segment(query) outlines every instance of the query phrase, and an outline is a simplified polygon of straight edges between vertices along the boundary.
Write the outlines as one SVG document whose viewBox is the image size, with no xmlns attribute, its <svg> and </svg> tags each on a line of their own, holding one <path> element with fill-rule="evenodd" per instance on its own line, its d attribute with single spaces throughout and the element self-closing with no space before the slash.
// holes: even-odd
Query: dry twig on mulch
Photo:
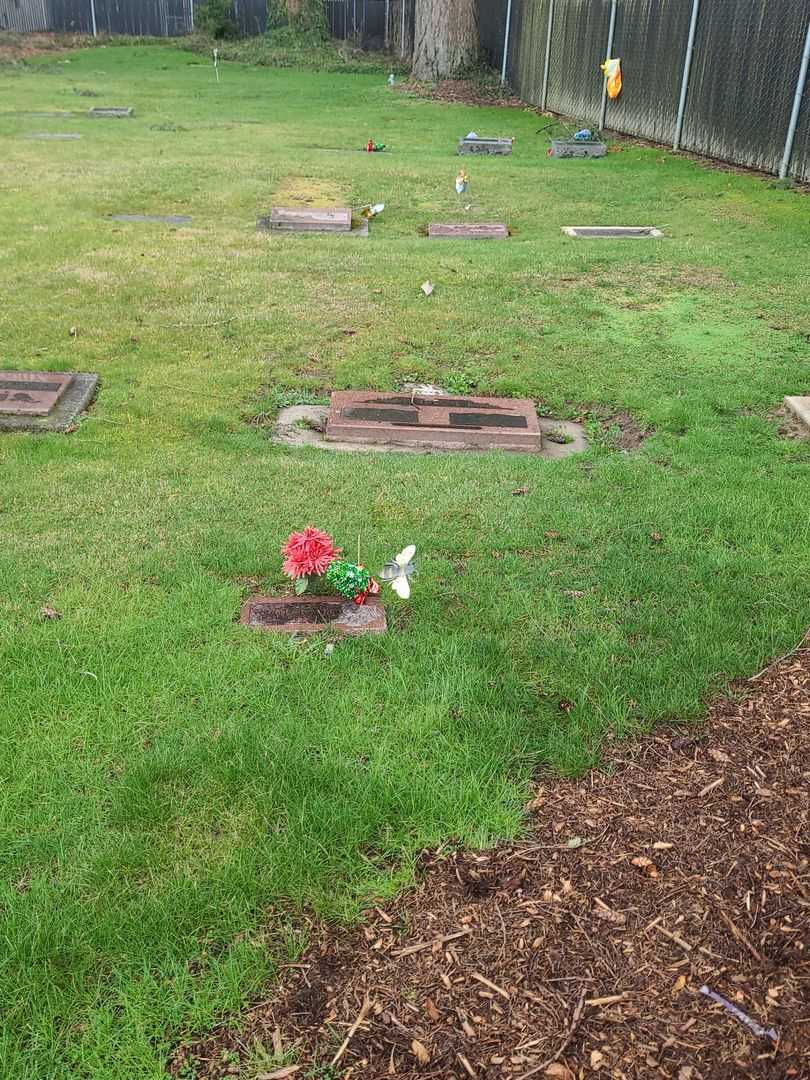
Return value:
<svg viewBox="0 0 810 1080">
<path fill-rule="evenodd" d="M 227 1054 L 246 1055 L 256 1042 L 287 1050 L 301 1066 L 295 1076 L 391 1077 L 525 1080 L 529 1077 L 701 1080 L 810 1078 L 810 649 L 804 647 L 738 688 L 740 697 L 715 703 L 704 726 L 661 733 L 623 750 L 614 771 L 594 771 L 578 781 L 550 780 L 535 792 L 530 839 L 488 851 L 424 857 L 418 885 L 386 908 L 369 911 L 364 927 L 352 932 L 322 928 L 312 946 L 262 1004 L 245 1013 L 241 1024 L 221 1028 L 176 1052 L 171 1071 L 207 1080 L 240 1073 Z M 703 986 L 722 996 L 755 1026 L 705 995 Z M 332 1061 L 349 1034 L 335 1073 L 311 1071 Z M 756 1035 L 757 1025 L 777 1036 Z"/>
</svg>

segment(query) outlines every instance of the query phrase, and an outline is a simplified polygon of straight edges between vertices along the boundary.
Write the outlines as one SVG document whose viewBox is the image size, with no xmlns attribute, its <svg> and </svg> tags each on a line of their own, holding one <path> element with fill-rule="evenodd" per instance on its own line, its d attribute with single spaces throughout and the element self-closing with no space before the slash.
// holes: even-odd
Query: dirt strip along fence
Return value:
<svg viewBox="0 0 810 1080">
<path fill-rule="evenodd" d="M 480 32 L 485 55 L 522 99 L 585 125 L 641 137 L 732 163 L 810 181 L 810 4 L 803 0 L 478 0 Z M 609 55 L 622 60 L 623 89 L 619 99 L 607 100 L 599 66 Z"/>
</svg>

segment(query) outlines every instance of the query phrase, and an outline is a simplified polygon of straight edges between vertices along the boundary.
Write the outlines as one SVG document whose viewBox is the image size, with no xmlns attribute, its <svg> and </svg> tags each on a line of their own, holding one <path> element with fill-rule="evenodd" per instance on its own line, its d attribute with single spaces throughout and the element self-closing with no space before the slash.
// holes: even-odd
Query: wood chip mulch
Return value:
<svg viewBox="0 0 810 1080">
<path fill-rule="evenodd" d="M 526 1079 L 530 1077 L 665 1078 L 685 1080 L 810 1077 L 810 646 L 805 646 L 712 705 L 705 725 L 662 731 L 631 746 L 613 746 L 612 767 L 572 781 L 547 779 L 529 806 L 531 833 L 524 841 L 487 850 L 424 855 L 417 885 L 386 907 L 370 910 L 361 929 L 314 928 L 310 950 L 237 1022 L 223 1026 L 174 1052 L 171 1073 L 205 1080 L 240 1074 L 256 1043 L 289 1056 L 257 1074 L 262 1077 Z M 704 988 L 722 996 L 738 1013 L 706 995 Z"/>
<path fill-rule="evenodd" d="M 478 106 L 513 108 L 536 111 L 536 107 L 513 95 L 502 86 L 473 80 L 446 79 L 433 83 L 424 83 L 412 79 L 395 85 L 399 92 L 426 99 Z"/>
</svg>

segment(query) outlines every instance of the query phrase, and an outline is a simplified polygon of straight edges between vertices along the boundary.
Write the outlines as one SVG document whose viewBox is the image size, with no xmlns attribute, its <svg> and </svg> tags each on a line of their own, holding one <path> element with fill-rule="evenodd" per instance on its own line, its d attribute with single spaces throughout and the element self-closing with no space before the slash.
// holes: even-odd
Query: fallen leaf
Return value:
<svg viewBox="0 0 810 1080">
<path fill-rule="evenodd" d="M 430 296 L 434 292 L 434 286 L 428 279 L 421 285 L 421 289 L 425 296 Z"/>
<path fill-rule="evenodd" d="M 638 856 L 631 860 L 632 864 L 639 867 L 645 868 L 653 865 L 652 860 L 645 856 Z"/>
<path fill-rule="evenodd" d="M 708 754 L 715 762 L 727 764 L 731 762 L 731 758 L 721 750 L 715 749 L 708 750 Z"/>
<path fill-rule="evenodd" d="M 301 1070 L 302 1065 L 296 1065 L 292 1066 L 284 1067 L 265 1073 L 261 1073 L 257 1075 L 256 1080 L 283 1080 L 294 1075 Z"/>
<path fill-rule="evenodd" d="M 435 1022 L 440 1021 L 441 1015 L 432 999 L 428 998 L 425 1004 L 425 1009 L 430 1019 Z"/>
<path fill-rule="evenodd" d="M 511 492 L 513 496 L 518 496 L 525 495 L 529 493 L 529 489 L 526 485 L 515 489 Z"/>
<path fill-rule="evenodd" d="M 545 538 L 551 539 L 555 539 L 559 538 L 561 534 L 557 531 L 553 530 L 547 530 L 544 534 Z"/>
<path fill-rule="evenodd" d="M 658 532 L 651 532 L 649 535 L 653 543 L 661 543 L 663 540 L 663 536 Z"/>
<path fill-rule="evenodd" d="M 427 1065 L 431 1060 L 428 1052 L 424 1045 L 419 1040 L 413 1039 L 411 1045 L 411 1051 L 421 1065 Z"/>
<path fill-rule="evenodd" d="M 658 851 L 671 849 L 674 845 L 669 842 L 658 841 L 653 844 L 653 850 L 658 850 Z"/>
<path fill-rule="evenodd" d="M 673 985 L 672 990 L 673 995 L 679 993 L 685 988 L 687 980 L 686 976 L 682 974 L 678 976 Z"/>
<path fill-rule="evenodd" d="M 553 1063 L 546 1068 L 544 1075 L 547 1077 L 553 1077 L 559 1080 L 575 1080 L 575 1076 L 566 1066 L 559 1063 Z"/>
<path fill-rule="evenodd" d="M 577 836 L 573 836 L 567 842 L 567 847 L 570 849 L 576 849 L 588 843 L 588 838 Z"/>
<path fill-rule="evenodd" d="M 62 618 L 61 613 L 54 608 L 46 604 L 41 610 L 40 614 L 44 619 L 55 620 Z"/>
<path fill-rule="evenodd" d="M 590 1056 L 590 1065 L 591 1069 L 596 1070 L 600 1069 L 605 1060 L 603 1054 L 597 1050 L 592 1050 Z"/>
<path fill-rule="evenodd" d="M 564 595 L 573 598 L 581 598 L 585 596 L 585 592 L 581 590 L 564 590 Z"/>
</svg>

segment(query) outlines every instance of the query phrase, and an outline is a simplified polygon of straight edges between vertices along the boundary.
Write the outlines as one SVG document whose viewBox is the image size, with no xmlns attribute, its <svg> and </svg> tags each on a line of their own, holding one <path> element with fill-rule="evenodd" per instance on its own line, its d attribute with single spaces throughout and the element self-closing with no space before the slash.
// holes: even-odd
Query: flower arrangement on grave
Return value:
<svg viewBox="0 0 810 1080">
<path fill-rule="evenodd" d="M 368 597 L 379 594 L 380 585 L 360 562 L 355 563 L 343 557 L 343 548 L 336 547 L 330 535 L 313 526 L 307 526 L 301 532 L 292 532 L 281 549 L 283 572 L 295 581 L 295 593 L 300 595 L 307 591 L 311 578 L 322 578 L 329 587 L 361 606 Z M 393 591 L 403 600 L 410 596 L 409 578 L 415 574 L 416 569 L 412 561 L 416 550 L 414 545 L 410 545 L 383 566 L 379 576 L 391 585 Z"/>
</svg>

